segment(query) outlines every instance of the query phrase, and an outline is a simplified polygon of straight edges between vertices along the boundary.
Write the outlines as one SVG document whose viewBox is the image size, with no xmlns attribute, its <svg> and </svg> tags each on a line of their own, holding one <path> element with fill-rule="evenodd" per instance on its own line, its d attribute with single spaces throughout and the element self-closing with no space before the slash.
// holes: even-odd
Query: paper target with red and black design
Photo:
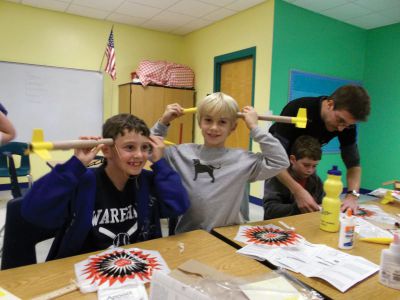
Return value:
<svg viewBox="0 0 400 300">
<path fill-rule="evenodd" d="M 370 204 L 362 204 L 364 205 L 360 205 L 355 216 L 361 218 L 362 218 L 380 223 L 389 224 L 394 224 L 398 221 L 396 217 L 383 211 L 379 206 Z"/>
<path fill-rule="evenodd" d="M 302 236 L 291 230 L 285 230 L 278 226 L 271 224 L 266 225 L 254 226 L 240 226 L 237 234 L 235 240 L 248 244 L 254 244 L 261 245 L 267 247 L 287 247 L 296 246 L 300 243 L 304 243 L 304 239 Z"/>
<path fill-rule="evenodd" d="M 363 207 L 358 207 L 357 211 L 355 215 L 358 217 L 364 217 L 362 218 L 369 217 L 375 215 L 375 212 Z"/>
<path fill-rule="evenodd" d="M 128 284 L 132 284 L 145 283 L 150 281 L 154 270 L 159 270 L 166 273 L 170 271 L 166 263 L 158 251 L 147 250 L 136 248 L 125 249 L 121 248 L 114 248 L 95 255 L 90 256 L 85 260 L 75 264 L 75 274 L 77 279 L 77 283 L 82 293 L 95 292 L 98 288 L 117 287 Z"/>
</svg>

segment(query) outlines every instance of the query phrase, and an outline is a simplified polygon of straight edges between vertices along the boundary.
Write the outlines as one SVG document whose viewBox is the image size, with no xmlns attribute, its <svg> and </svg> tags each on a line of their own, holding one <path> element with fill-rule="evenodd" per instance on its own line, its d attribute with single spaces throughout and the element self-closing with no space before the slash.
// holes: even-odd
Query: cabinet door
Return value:
<svg viewBox="0 0 400 300">
<path fill-rule="evenodd" d="M 177 144 L 184 143 L 189 143 L 193 142 L 193 126 L 194 114 L 186 114 L 182 117 L 175 119 L 171 124 L 168 133 L 167 140 Z M 178 103 L 184 108 L 190 108 L 194 106 L 194 90 L 189 90 L 168 88 L 164 88 L 164 108 L 169 104 L 174 103 Z"/>
<path fill-rule="evenodd" d="M 140 85 L 131 85 L 131 113 L 136 116 L 144 120 L 148 127 L 151 128 L 162 115 L 165 109 L 164 100 L 164 88 L 158 87 L 148 86 L 144 87 Z"/>
<path fill-rule="evenodd" d="M 131 85 L 129 84 L 119 85 L 119 113 L 130 113 L 131 111 L 130 104 L 131 106 Z"/>
</svg>

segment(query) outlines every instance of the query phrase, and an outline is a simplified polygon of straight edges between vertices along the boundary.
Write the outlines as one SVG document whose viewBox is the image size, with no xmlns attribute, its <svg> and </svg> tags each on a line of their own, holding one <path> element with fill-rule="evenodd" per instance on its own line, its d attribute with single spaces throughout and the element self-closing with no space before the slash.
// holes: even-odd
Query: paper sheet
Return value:
<svg viewBox="0 0 400 300">
<path fill-rule="evenodd" d="M 257 226 L 240 226 L 237 234 L 234 239 L 241 242 L 248 244 L 256 244 L 261 245 L 265 247 L 271 248 L 282 247 L 291 247 L 303 242 L 304 238 L 292 230 L 285 230 L 278 226 L 271 224 L 267 225 Z"/>
<path fill-rule="evenodd" d="M 6 290 L 0 287 L 0 300 L 21 300 L 21 299 L 12 294 Z"/>
<path fill-rule="evenodd" d="M 273 300 L 301 300 L 305 299 L 285 278 L 281 277 L 276 277 L 270 279 L 252 283 L 241 285 L 240 288 L 247 297 L 251 300 L 266 300 L 264 299 Z"/>
<path fill-rule="evenodd" d="M 385 224 L 389 224 L 394 225 L 394 223 L 398 221 L 397 217 L 391 214 L 389 214 L 382 210 L 379 206 L 375 205 L 371 205 L 363 204 L 365 205 L 360 205 L 358 210 L 356 214 L 355 215 L 358 219 L 362 218 L 376 222 Z"/>
<path fill-rule="evenodd" d="M 317 277 L 325 280 L 343 293 L 352 286 L 373 274 L 379 270 L 379 266 L 361 257 L 351 255 L 325 245 L 315 244 L 310 243 L 304 240 L 304 242 L 292 247 L 281 247 L 267 248 L 261 245 L 255 244 L 250 244 L 237 251 L 240 254 L 267 260 L 274 265 L 302 274 L 308 277 Z"/>
<path fill-rule="evenodd" d="M 150 281 L 154 270 L 160 270 L 168 274 L 169 269 L 166 263 L 158 251 L 140 249 L 136 248 L 122 249 L 124 248 L 113 248 L 97 254 L 89 256 L 88 259 L 82 261 L 74 265 L 77 282 L 81 292 L 86 293 L 96 291 L 98 288 L 117 287 L 128 284 L 142 284 Z"/>
</svg>

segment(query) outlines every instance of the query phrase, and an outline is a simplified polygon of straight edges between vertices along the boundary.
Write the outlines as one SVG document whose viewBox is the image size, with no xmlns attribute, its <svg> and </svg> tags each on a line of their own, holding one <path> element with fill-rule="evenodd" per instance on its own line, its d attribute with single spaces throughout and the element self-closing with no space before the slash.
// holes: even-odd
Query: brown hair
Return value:
<svg viewBox="0 0 400 300">
<path fill-rule="evenodd" d="M 150 131 L 144 121 L 135 116 L 131 114 L 122 113 L 117 115 L 113 116 L 106 120 L 103 126 L 103 138 L 110 138 L 115 139 L 119 135 L 123 136 L 126 133 L 123 131 L 127 130 L 129 132 L 134 131 L 144 136 L 149 137 L 150 135 Z"/>
<path fill-rule="evenodd" d="M 321 146 L 317 139 L 313 137 L 306 135 L 302 135 L 297 138 L 294 143 L 291 149 L 291 154 L 295 156 L 297 160 L 304 158 L 308 158 L 314 160 L 321 160 L 322 153 L 321 148 Z"/>
<path fill-rule="evenodd" d="M 334 100 L 334 110 L 345 110 L 349 112 L 356 120 L 361 121 L 366 121 L 370 112 L 370 98 L 367 92 L 363 87 L 354 85 L 346 85 L 339 88 L 328 98 Z"/>
</svg>

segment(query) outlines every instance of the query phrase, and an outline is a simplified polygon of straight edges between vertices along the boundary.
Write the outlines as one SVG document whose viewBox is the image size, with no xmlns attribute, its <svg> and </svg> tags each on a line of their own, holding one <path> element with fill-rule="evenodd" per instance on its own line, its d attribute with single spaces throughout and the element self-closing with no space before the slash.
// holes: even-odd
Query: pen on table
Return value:
<svg viewBox="0 0 400 300">
<path fill-rule="evenodd" d="M 295 231 L 295 227 L 292 227 L 288 225 L 284 222 L 282 221 L 278 221 L 281 225 L 287 229 L 294 231 Z"/>
</svg>

